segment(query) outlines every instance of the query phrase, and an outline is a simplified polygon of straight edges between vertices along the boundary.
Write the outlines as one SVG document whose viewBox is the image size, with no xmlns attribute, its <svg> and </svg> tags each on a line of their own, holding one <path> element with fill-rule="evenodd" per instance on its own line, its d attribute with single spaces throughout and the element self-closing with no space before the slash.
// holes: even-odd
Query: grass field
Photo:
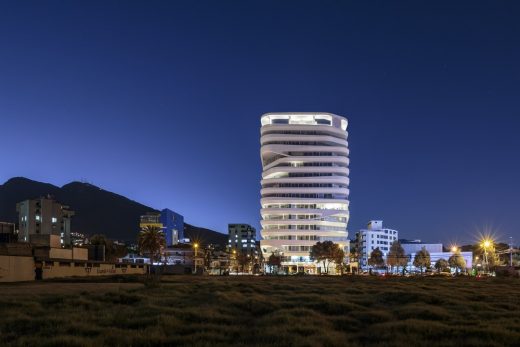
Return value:
<svg viewBox="0 0 520 347">
<path fill-rule="evenodd" d="M 309 346 L 414 346 L 429 345 L 452 346 L 520 346 L 520 281 L 516 279 L 422 278 L 316 277 L 215 277 L 173 276 L 164 278 L 160 288 L 147 288 L 133 280 L 128 283 L 109 283 L 115 279 L 96 279 L 100 283 L 70 281 L 0 285 L 0 346 L 172 346 L 183 345 L 222 346 L 232 345 Z"/>
</svg>

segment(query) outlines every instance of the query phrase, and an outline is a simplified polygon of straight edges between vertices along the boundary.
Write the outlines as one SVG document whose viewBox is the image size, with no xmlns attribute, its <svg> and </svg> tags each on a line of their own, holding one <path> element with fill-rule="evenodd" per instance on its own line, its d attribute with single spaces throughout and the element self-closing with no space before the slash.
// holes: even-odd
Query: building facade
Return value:
<svg viewBox="0 0 520 347">
<path fill-rule="evenodd" d="M 16 242 L 17 240 L 17 236 L 16 232 L 15 225 L 14 223 L 2 222 L 0 222 L 0 243 L 7 243 Z"/>
<path fill-rule="evenodd" d="M 417 252 L 424 248 L 430 255 L 430 267 L 434 269 L 435 264 L 439 259 L 443 259 L 447 261 L 449 258 L 455 254 L 462 257 L 464 260 L 468 269 L 472 268 L 473 254 L 472 252 L 462 252 L 458 253 L 450 252 L 443 252 L 443 245 L 439 243 L 431 244 L 433 243 L 424 243 L 419 240 L 399 240 L 405 252 L 409 259 L 407 267 L 410 271 L 419 271 L 419 269 L 416 269 L 413 264 L 414 259 Z"/>
<path fill-rule="evenodd" d="M 405 254 L 414 254 L 418 252 L 423 248 L 430 253 L 443 253 L 443 245 L 439 243 L 431 244 L 433 243 L 424 243 L 419 240 L 410 240 L 400 239 L 399 241 L 405 252 Z"/>
<path fill-rule="evenodd" d="M 246 224 L 228 224 L 228 248 L 230 254 L 247 254 L 253 257 L 256 255 L 256 229 L 250 225 Z"/>
<path fill-rule="evenodd" d="M 31 235 L 59 235 L 61 246 L 71 246 L 71 219 L 75 211 L 71 211 L 68 206 L 62 205 L 54 200 L 49 198 L 42 198 L 27 200 L 18 203 L 16 207 L 19 217 L 19 225 L 18 242 L 30 242 Z"/>
<path fill-rule="evenodd" d="M 183 216 L 169 209 L 163 209 L 160 213 L 156 212 L 150 212 L 140 217 L 140 229 L 150 226 L 158 227 L 164 232 L 167 246 L 172 246 L 184 241 L 184 220 Z"/>
<path fill-rule="evenodd" d="M 161 224 L 166 237 L 166 242 L 167 246 L 172 246 L 177 244 L 185 240 L 184 231 L 184 220 L 183 216 L 169 209 L 162 209 L 159 220 Z"/>
<path fill-rule="evenodd" d="M 358 246 L 357 248 L 359 263 L 360 267 L 364 269 L 368 268 L 368 259 L 370 258 L 371 252 L 377 248 L 381 250 L 385 259 L 387 254 L 388 253 L 393 242 L 398 240 L 398 231 L 393 229 L 383 228 L 383 221 L 379 220 L 372 220 L 367 225 L 367 229 L 362 229 L 357 233 L 356 238 Z"/>
<path fill-rule="evenodd" d="M 320 264 L 311 261 L 309 255 L 311 247 L 319 241 L 334 241 L 349 254 L 349 243 L 347 229 L 349 217 L 349 152 L 347 138 L 347 118 L 328 113 L 266 113 L 261 118 L 261 157 L 263 170 L 261 184 L 261 249 L 266 260 L 271 253 L 279 253 L 282 257 L 282 267 L 287 273 L 297 272 L 320 273 Z"/>
<path fill-rule="evenodd" d="M 140 219 L 140 223 L 139 225 L 140 229 L 143 229 L 147 227 L 156 227 L 162 229 L 163 227 L 162 222 L 161 224 L 160 217 L 161 217 L 160 213 L 154 212 L 149 212 L 144 215 L 141 215 Z"/>
</svg>

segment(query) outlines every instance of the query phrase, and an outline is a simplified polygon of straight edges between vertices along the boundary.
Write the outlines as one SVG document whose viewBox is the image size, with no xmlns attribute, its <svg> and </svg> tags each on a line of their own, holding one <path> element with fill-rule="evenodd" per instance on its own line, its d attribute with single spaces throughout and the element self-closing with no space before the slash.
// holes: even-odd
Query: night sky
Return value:
<svg viewBox="0 0 520 347">
<path fill-rule="evenodd" d="M 260 117 L 264 112 L 291 111 L 326 111 L 349 118 L 351 236 L 370 219 L 383 219 L 385 225 L 399 230 L 401 237 L 453 243 L 475 242 L 475 233 L 490 230 L 501 240 L 520 239 L 517 217 L 520 212 L 520 2 L 494 1 L 366 2 L 302 1 L 207 1 L 164 2 L 144 1 L 14 1 L 0 3 L 0 184 L 15 175 L 60 185 L 81 179 L 156 208 L 168 207 L 184 215 L 188 223 L 227 232 L 227 223 L 249 223 L 259 228 L 259 196 L 261 168 L 259 151 Z"/>
</svg>

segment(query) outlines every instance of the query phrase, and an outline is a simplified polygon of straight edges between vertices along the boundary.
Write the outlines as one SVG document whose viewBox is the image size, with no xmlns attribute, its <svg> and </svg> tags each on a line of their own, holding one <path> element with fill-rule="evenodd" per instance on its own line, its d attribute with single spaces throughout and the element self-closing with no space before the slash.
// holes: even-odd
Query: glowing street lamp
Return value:
<svg viewBox="0 0 520 347">
<path fill-rule="evenodd" d="M 489 249 L 492 247 L 493 243 L 492 239 L 486 238 L 482 240 L 481 244 L 481 248 L 483 248 L 484 252 L 484 258 L 486 266 L 486 271 L 489 272 L 488 253 L 488 249 Z"/>
<path fill-rule="evenodd" d="M 194 268 L 196 274 L 197 272 L 197 252 L 199 245 L 198 243 L 194 243 L 193 248 L 194 246 Z"/>
</svg>

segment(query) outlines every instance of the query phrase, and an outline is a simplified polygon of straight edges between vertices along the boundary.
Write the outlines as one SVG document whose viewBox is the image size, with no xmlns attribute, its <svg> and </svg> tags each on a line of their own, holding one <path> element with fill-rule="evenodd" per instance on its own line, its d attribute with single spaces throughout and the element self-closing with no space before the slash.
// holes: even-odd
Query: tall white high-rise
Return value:
<svg viewBox="0 0 520 347">
<path fill-rule="evenodd" d="M 261 118 L 261 157 L 263 170 L 261 184 L 261 237 L 261 248 L 265 258 L 275 251 L 282 255 L 282 265 L 287 272 L 302 272 L 315 273 L 324 269 L 319 269 L 321 265 L 310 261 L 309 256 L 310 247 L 319 241 L 329 240 L 339 244 L 348 255 L 349 247 L 347 228 L 349 216 L 349 177 L 349 154 L 347 138 L 347 119 L 334 114 L 318 112 L 314 113 L 266 113 Z"/>
</svg>

